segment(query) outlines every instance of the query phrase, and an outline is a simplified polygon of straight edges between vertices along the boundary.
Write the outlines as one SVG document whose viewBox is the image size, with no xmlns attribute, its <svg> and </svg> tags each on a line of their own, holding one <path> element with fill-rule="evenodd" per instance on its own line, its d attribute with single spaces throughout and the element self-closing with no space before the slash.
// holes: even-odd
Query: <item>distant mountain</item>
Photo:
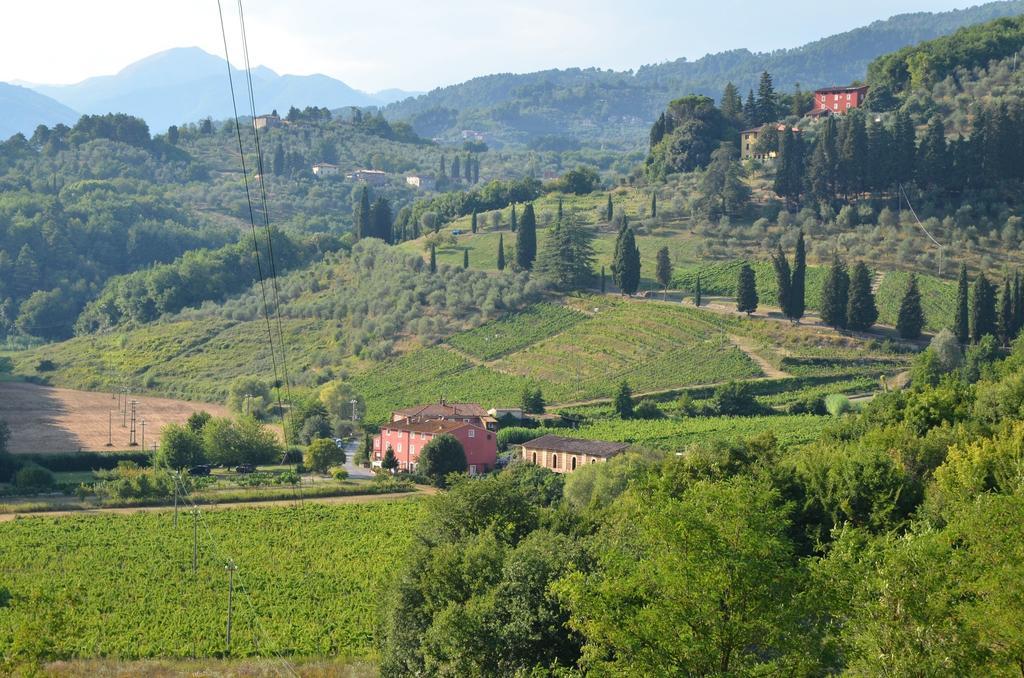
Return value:
<svg viewBox="0 0 1024 678">
<path fill-rule="evenodd" d="M 25 87 L 0 82 L 0 139 L 5 139 L 19 132 L 29 136 L 40 123 L 50 126 L 60 123 L 72 126 L 80 116 L 74 110 L 51 98 Z"/>
<path fill-rule="evenodd" d="M 633 73 L 596 69 L 564 69 L 525 74 L 498 74 L 477 78 L 387 106 L 385 113 L 389 118 L 409 120 L 419 134 L 429 137 L 458 138 L 461 129 L 479 130 L 495 141 L 530 144 L 536 147 L 562 147 L 581 142 L 600 143 L 632 148 L 644 145 L 649 125 L 670 100 L 692 92 L 719 98 L 726 83 L 732 80 L 745 96 L 748 88 L 755 88 L 762 70 L 771 72 L 777 89 L 789 91 L 798 83 L 805 89 L 865 79 L 867 65 L 876 57 L 919 42 L 948 34 L 964 26 L 1024 13 L 1024 0 L 1008 0 L 948 12 L 903 14 L 796 48 L 764 53 L 736 50 L 709 55 L 692 62 L 683 59 L 642 67 Z"/>
<path fill-rule="evenodd" d="M 225 118 L 231 116 L 232 110 L 224 60 L 195 47 L 172 49 L 149 56 L 128 66 L 115 75 L 95 77 L 73 85 L 36 85 L 35 90 L 84 113 L 124 112 L 145 118 L 153 132 L 162 131 L 170 125 L 197 120 L 207 116 Z M 338 80 L 319 74 L 306 76 L 280 75 L 261 65 L 252 70 L 254 91 L 259 114 L 276 109 L 283 115 L 290 106 L 304 107 L 312 105 L 331 108 L 384 105 L 409 95 L 393 89 L 375 96 L 356 90 Z M 233 69 L 240 113 L 248 111 L 247 99 L 244 95 L 245 71 Z"/>
</svg>

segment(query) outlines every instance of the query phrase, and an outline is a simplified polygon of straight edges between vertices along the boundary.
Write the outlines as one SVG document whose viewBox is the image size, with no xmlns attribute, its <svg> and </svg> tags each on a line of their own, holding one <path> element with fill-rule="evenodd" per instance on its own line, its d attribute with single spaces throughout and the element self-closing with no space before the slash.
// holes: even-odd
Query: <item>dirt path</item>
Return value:
<svg viewBox="0 0 1024 678">
<path fill-rule="evenodd" d="M 169 512 L 175 510 L 170 506 L 146 506 L 148 507 L 103 508 L 76 510 L 66 510 L 4 513 L 0 515 L 0 523 L 27 517 L 61 517 L 104 514 L 125 515 L 143 512 Z M 355 495 L 328 497 L 312 497 L 303 499 L 302 503 L 333 504 L 357 504 L 396 500 L 437 493 L 437 488 L 417 486 L 417 490 L 413 492 L 366 495 Z M 217 504 L 199 504 L 200 511 L 205 511 L 244 508 L 281 507 L 296 506 L 297 499 L 259 500 L 243 502 L 232 502 Z"/>
<path fill-rule="evenodd" d="M 749 338 L 731 334 L 727 336 L 734 346 L 735 346 L 757 364 L 767 378 L 778 379 L 791 377 L 792 375 L 776 367 L 765 358 L 756 352 L 756 348 Z"/>
</svg>

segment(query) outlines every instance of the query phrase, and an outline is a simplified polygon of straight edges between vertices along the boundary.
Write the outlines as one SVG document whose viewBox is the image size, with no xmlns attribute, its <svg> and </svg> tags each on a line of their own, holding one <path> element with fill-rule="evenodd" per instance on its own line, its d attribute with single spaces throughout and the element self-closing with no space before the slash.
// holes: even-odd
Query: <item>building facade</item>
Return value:
<svg viewBox="0 0 1024 678">
<path fill-rule="evenodd" d="M 833 87 L 815 90 L 815 101 L 814 112 L 828 111 L 833 114 L 841 114 L 863 105 L 868 89 L 867 85 L 863 86 Z"/>
<path fill-rule="evenodd" d="M 363 182 L 373 186 L 380 186 L 385 184 L 387 179 L 387 175 L 384 171 L 363 169 L 358 169 L 346 175 L 346 179 L 357 182 Z"/>
<path fill-rule="evenodd" d="M 256 130 L 270 129 L 280 127 L 282 124 L 281 118 L 275 114 L 269 114 L 265 115 L 261 115 L 254 118 L 254 126 Z"/>
<path fill-rule="evenodd" d="M 557 473 L 570 473 L 582 465 L 606 462 L 610 458 L 624 452 L 630 446 L 625 443 L 619 443 L 568 438 L 555 435 L 545 435 L 522 444 L 521 456 L 523 460 L 549 469 Z"/>
<path fill-rule="evenodd" d="M 480 474 L 494 469 L 497 461 L 497 437 L 495 432 L 466 422 L 439 420 L 411 420 L 399 419 L 382 426 L 379 434 L 374 437 L 372 465 L 379 468 L 389 446 L 399 462 L 399 470 L 415 471 L 422 448 L 437 436 L 447 434 L 459 440 L 465 452 L 470 475 Z"/>
<path fill-rule="evenodd" d="M 313 174 L 318 177 L 337 176 L 340 172 L 340 168 L 336 165 L 328 163 L 317 163 L 312 166 Z"/>
</svg>

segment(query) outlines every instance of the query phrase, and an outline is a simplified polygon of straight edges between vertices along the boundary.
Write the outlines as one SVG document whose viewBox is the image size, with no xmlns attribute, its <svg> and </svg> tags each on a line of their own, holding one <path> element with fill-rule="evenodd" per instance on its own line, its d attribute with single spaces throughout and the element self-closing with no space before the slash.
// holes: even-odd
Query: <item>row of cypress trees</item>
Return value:
<svg viewBox="0 0 1024 678">
<path fill-rule="evenodd" d="M 953 332 L 961 344 L 978 343 L 986 334 L 995 337 L 1005 346 L 1017 338 L 1024 327 L 1024 303 L 1021 274 L 1017 272 L 1012 278 L 1007 274 L 998 297 L 998 306 L 996 285 L 990 282 L 984 273 L 979 273 L 972 285 L 969 281 L 966 265 L 961 264 L 958 280 L 957 302 Z"/>
</svg>

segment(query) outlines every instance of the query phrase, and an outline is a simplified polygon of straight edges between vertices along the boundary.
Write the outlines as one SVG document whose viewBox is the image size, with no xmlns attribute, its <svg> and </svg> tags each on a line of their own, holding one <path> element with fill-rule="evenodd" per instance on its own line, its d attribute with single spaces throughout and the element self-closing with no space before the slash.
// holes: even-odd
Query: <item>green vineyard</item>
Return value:
<svg viewBox="0 0 1024 678">
<path fill-rule="evenodd" d="M 224 653 L 229 559 L 236 564 L 231 656 L 328 656 L 369 657 L 379 595 L 409 541 L 408 525 L 417 518 L 422 507 L 416 500 L 340 506 L 307 505 L 300 508 L 227 510 L 203 512 L 198 527 L 198 572 L 192 574 L 193 518 L 183 511 L 175 529 L 170 512 L 51 519 L 35 518 L 0 523 L 0 600 L 8 599 L 0 614 L 0 655 L 22 662 L 37 659 L 114 657 L 123 659 L 209 657 Z"/>
</svg>

